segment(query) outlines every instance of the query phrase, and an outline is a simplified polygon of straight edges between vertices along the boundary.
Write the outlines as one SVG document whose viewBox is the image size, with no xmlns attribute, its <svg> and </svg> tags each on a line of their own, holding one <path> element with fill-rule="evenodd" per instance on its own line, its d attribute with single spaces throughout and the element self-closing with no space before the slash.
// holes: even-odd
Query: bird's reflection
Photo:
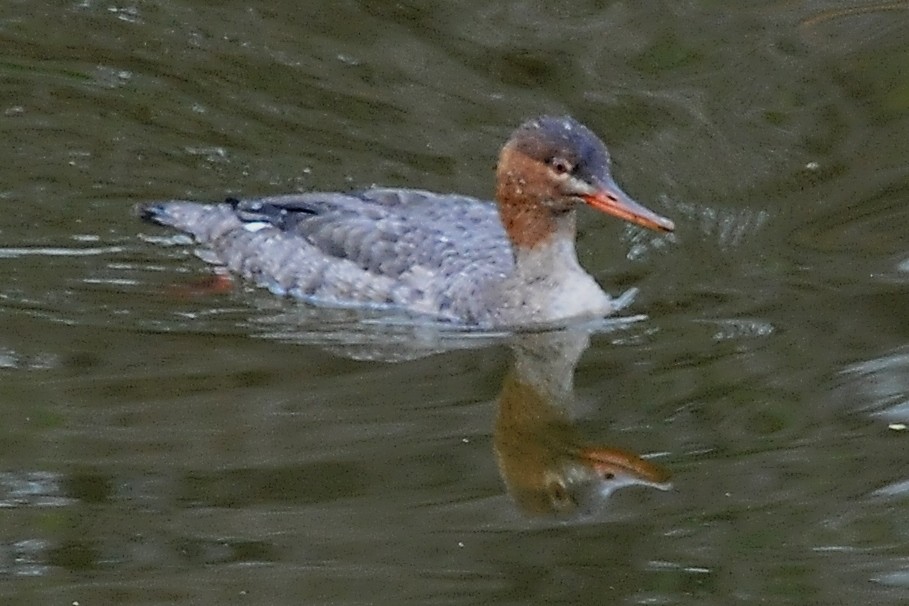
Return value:
<svg viewBox="0 0 909 606">
<path fill-rule="evenodd" d="M 520 509 L 528 515 L 569 519 L 586 517 L 601 509 L 615 489 L 632 485 L 650 486 L 665 490 L 671 487 L 666 471 L 628 451 L 587 444 L 569 418 L 574 401 L 573 384 L 575 367 L 589 340 L 589 332 L 579 329 L 564 331 L 517 335 L 512 345 L 513 363 L 503 382 L 494 434 L 494 445 L 500 471 L 509 492 Z"/>
<path fill-rule="evenodd" d="M 463 332 L 448 326 L 422 323 L 388 322 L 382 317 L 355 316 L 356 321 L 345 315 L 350 311 L 338 310 L 338 324 L 316 324 L 304 313 L 263 316 L 259 325 L 271 327 L 263 336 L 289 342 L 316 344 L 339 356 L 364 361 L 398 362 L 421 358 L 435 353 L 507 343 L 512 350 L 512 363 L 503 381 L 494 433 L 495 451 L 500 471 L 509 492 L 520 509 L 529 515 L 569 519 L 586 517 L 601 509 L 616 489 L 632 485 L 650 486 L 665 490 L 669 488 L 668 475 L 663 469 L 629 451 L 586 443 L 572 422 L 574 372 L 578 361 L 588 346 L 591 332 L 611 332 L 632 326 L 640 320 L 639 316 L 610 318 L 556 330 L 528 333 L 486 332 Z"/>
</svg>

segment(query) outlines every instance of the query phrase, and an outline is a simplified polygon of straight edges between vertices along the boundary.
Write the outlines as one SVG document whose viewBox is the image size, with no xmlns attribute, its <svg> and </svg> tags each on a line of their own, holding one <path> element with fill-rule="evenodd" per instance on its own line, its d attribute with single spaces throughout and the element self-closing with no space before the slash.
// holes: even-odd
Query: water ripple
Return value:
<svg viewBox="0 0 909 606">
<path fill-rule="evenodd" d="M 63 257 L 77 257 L 122 253 L 126 248 L 119 246 L 102 247 L 75 248 L 67 247 L 6 247 L 0 248 L 0 258 L 16 259 L 25 257 L 40 256 Z"/>
</svg>

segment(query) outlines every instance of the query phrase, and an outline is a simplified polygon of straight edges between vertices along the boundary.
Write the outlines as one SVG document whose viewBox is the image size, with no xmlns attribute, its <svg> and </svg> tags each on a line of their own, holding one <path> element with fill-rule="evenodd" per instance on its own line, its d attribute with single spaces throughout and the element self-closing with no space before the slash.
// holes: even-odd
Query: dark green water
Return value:
<svg viewBox="0 0 909 606">
<path fill-rule="evenodd" d="M 166 0 L 119 5 L 86 0 L 70 3 L 8 1 L 0 8 L 0 363 L 0 596 L 9 603 L 82 604 L 233 603 L 238 604 L 906 604 L 909 594 L 909 415 L 909 5 L 903 2 L 573 2 L 272 2 L 267 5 Z M 377 183 L 490 196 L 496 151 L 517 123 L 540 113 L 570 113 L 601 134 L 613 151 L 615 175 L 626 191 L 678 224 L 674 236 L 653 235 L 590 212 L 581 215 L 581 263 L 612 292 L 641 287 L 631 312 L 647 318 L 594 334 L 577 365 L 573 396 L 562 412 L 585 441 L 633 450 L 672 472 L 672 491 L 629 487 L 593 516 L 558 522 L 529 517 L 507 493 L 494 455 L 496 404 L 513 356 L 502 338 L 445 339 L 449 352 L 394 363 L 369 359 L 379 347 L 402 356 L 440 345 L 435 336 L 342 312 L 322 312 L 248 288 L 209 297 L 187 294 L 210 270 L 167 233 L 136 221 L 130 207 L 139 201 L 357 188 Z"/>
</svg>

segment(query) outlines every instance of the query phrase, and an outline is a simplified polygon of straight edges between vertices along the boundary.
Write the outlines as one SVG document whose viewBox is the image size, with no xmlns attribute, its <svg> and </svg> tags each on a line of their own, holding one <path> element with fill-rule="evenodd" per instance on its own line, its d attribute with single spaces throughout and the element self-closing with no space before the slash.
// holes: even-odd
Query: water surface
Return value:
<svg viewBox="0 0 909 606">
<path fill-rule="evenodd" d="M 903 2 L 573 2 L 340 2 L 202 3 L 180 0 L 118 5 L 87 0 L 73 3 L 7 2 L 0 9 L 0 167 L 0 391 L 4 422 L 0 431 L 0 596 L 14 603 L 603 604 L 855 603 L 904 604 L 909 590 L 907 435 L 909 408 L 909 86 L 909 8 Z M 506 488 L 496 457 L 497 402 L 517 364 L 508 339 L 495 335 L 454 338 L 347 311 L 322 312 L 245 287 L 214 296 L 193 291 L 210 270 L 170 233 L 138 222 L 130 210 L 139 201 L 359 188 L 378 183 L 489 196 L 496 151 L 515 124 L 540 113 L 570 113 L 602 135 L 613 152 L 616 178 L 629 193 L 678 224 L 674 236 L 653 234 L 592 213 L 580 217 L 580 261 L 611 292 L 642 289 L 629 313 L 647 317 L 593 331 L 573 370 L 553 355 L 552 376 L 574 378 L 555 415 L 563 437 L 635 452 L 672 473 L 673 489 L 624 488 L 589 514 L 554 518 L 529 512 Z M 395 363 L 375 350 L 399 352 Z"/>
</svg>

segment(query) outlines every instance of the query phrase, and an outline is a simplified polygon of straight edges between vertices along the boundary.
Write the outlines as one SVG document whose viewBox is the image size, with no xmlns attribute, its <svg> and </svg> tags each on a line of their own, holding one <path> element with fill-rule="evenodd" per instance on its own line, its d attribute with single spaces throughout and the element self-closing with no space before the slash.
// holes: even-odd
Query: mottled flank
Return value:
<svg viewBox="0 0 909 606">
<path fill-rule="evenodd" d="M 395 307 L 454 321 L 482 324 L 490 320 L 483 310 L 484 296 L 491 284 L 500 282 L 513 270 L 513 257 L 493 206 L 470 198 L 410 190 L 374 189 L 355 194 L 317 193 L 281 196 L 213 205 L 179 201 L 162 202 L 142 207 L 139 214 L 147 220 L 187 232 L 214 254 L 207 257 L 274 292 L 332 305 L 358 304 Z"/>
</svg>

